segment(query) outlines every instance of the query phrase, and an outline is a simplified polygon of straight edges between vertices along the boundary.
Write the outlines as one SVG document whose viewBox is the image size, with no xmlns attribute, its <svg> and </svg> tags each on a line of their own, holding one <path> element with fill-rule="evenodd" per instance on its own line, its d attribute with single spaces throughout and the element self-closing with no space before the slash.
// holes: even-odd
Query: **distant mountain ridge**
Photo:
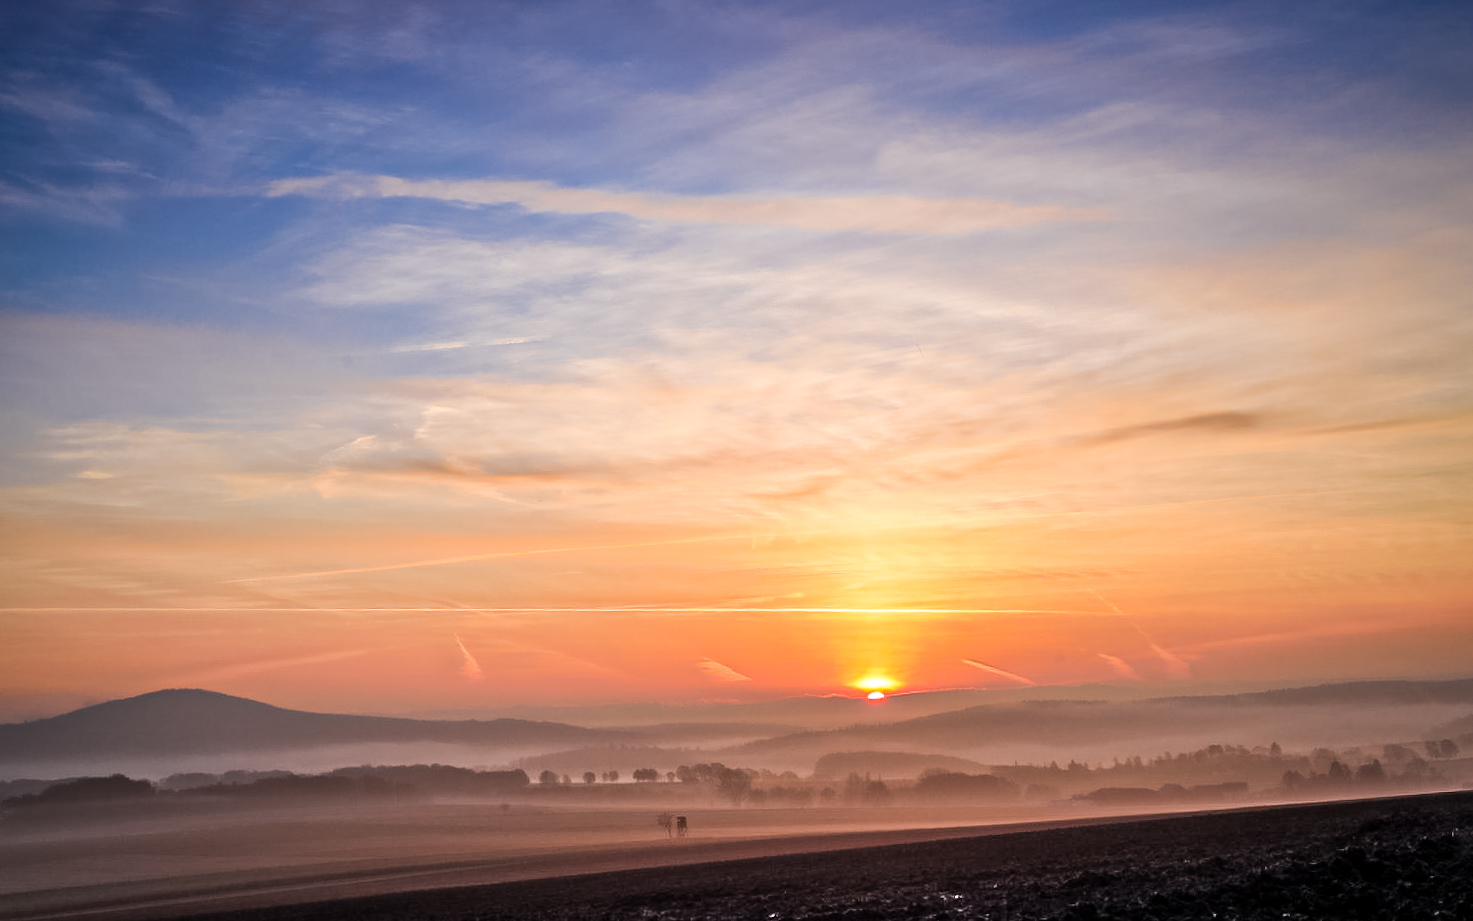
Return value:
<svg viewBox="0 0 1473 921">
<path fill-rule="evenodd" d="M 199 688 L 162 690 L 82 708 L 59 716 L 0 726 L 0 762 L 32 762 L 129 756 L 227 755 L 235 752 L 320 749 L 347 745 L 436 743 L 521 751 L 510 758 L 525 758 L 532 751 L 556 752 L 605 746 L 689 745 L 692 740 L 713 741 L 771 730 L 773 735 L 712 751 L 734 764 L 781 756 L 787 763 L 809 765 L 829 753 L 901 750 L 974 756 L 980 748 L 1003 743 L 1073 746 L 1112 740 L 1188 735 L 1203 731 L 1255 741 L 1261 733 L 1279 731 L 1261 722 L 1271 714 L 1340 713 L 1424 705 L 1473 705 L 1473 678 L 1444 681 L 1365 681 L 1236 694 L 1109 701 L 1052 699 L 986 704 L 895 721 L 852 724 L 842 729 L 798 731 L 780 724 L 720 727 L 709 724 L 672 724 L 633 728 L 588 728 L 562 723 L 511 718 L 447 720 L 332 714 L 287 709 Z M 1438 718 L 1440 724 L 1458 713 L 1454 711 Z"/>
<path fill-rule="evenodd" d="M 1450 704 L 1473 703 L 1473 678 L 1438 681 L 1383 680 L 1350 682 L 1218 696 L 1154 698 L 1151 702 L 1219 705 L 1223 706 L 1268 704 L 1281 706 Z"/>
<path fill-rule="evenodd" d="M 1205 732 L 1220 741 L 1232 737 L 1268 743 L 1274 733 L 1287 732 L 1295 722 L 1328 723 L 1324 716 L 1352 714 L 1366 722 L 1368 732 L 1387 731 L 1387 721 L 1373 722 L 1370 717 L 1378 710 L 1406 712 L 1403 708 L 1429 705 L 1450 706 L 1473 703 L 1473 678 L 1444 681 L 1367 681 L 1239 694 L 1116 701 L 1047 699 L 982 705 L 893 722 L 854 725 L 840 729 L 796 733 L 735 746 L 721 753 L 735 764 L 746 758 L 814 759 L 834 752 L 894 750 L 971 753 L 979 749 L 1005 744 L 1064 747 L 1161 738 L 1190 739 Z M 1400 729 L 1420 735 L 1427 727 L 1402 721 Z"/>
<path fill-rule="evenodd" d="M 286 750 L 369 743 L 443 743 L 508 746 L 560 746 L 616 743 L 630 738 L 629 733 L 515 719 L 439 721 L 389 717 L 329 714 L 286 709 L 240 697 L 199 689 L 168 689 L 94 705 L 54 717 L 0 726 L 0 760 L 28 760 L 94 757 L 108 755 L 192 755 L 254 750 Z"/>
</svg>

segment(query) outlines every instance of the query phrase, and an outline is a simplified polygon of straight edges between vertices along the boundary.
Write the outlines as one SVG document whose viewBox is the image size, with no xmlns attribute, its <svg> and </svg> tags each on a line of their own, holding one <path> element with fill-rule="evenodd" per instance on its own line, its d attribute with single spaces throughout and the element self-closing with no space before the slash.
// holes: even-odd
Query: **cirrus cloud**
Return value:
<svg viewBox="0 0 1473 921">
<path fill-rule="evenodd" d="M 786 226 L 819 232 L 848 231 L 911 234 L 961 234 L 1062 222 L 1089 222 L 1111 220 L 1107 210 L 1047 205 L 1028 205 L 971 198 L 926 199 L 909 196 L 685 196 L 665 194 L 645 194 L 565 187 L 544 181 L 450 180 L 412 180 L 389 176 L 334 175 L 329 177 L 277 179 L 266 188 L 268 197 L 299 195 L 346 198 L 415 198 L 478 205 L 517 204 L 530 211 L 574 214 L 621 213 L 638 219 L 689 223 Z"/>
</svg>

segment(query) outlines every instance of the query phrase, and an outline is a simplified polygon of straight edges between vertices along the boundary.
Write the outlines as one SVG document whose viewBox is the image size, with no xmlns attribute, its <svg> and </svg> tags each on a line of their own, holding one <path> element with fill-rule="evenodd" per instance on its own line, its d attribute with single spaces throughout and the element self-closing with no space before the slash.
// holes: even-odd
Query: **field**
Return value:
<svg viewBox="0 0 1473 921">
<path fill-rule="evenodd" d="M 401 805 L 368 812 L 303 808 L 141 817 L 5 828 L 0 848 L 0 917 L 126 919 L 216 915 L 238 919 L 489 919 L 578 918 L 643 919 L 1158 918 L 1344 918 L 1473 917 L 1473 793 L 1452 793 L 1351 802 L 1269 807 L 1147 818 L 1084 818 L 976 827 L 958 810 L 691 810 L 692 837 L 671 841 L 643 811 L 558 811 L 489 804 Z"/>
</svg>

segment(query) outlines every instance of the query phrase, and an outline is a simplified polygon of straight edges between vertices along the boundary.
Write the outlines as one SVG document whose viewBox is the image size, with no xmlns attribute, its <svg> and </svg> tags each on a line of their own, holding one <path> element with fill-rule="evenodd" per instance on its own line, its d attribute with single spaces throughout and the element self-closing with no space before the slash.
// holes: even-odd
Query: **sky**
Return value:
<svg viewBox="0 0 1473 921">
<path fill-rule="evenodd" d="M 600 703 L 756 701 L 790 696 L 1116 685 L 1155 695 L 1354 679 L 1467 677 L 1473 668 L 1473 11 L 1461 3 L 727 2 L 58 2 L 0 9 L 0 721 L 30 718 L 165 687 L 202 687 L 304 709 L 398 713 Z"/>
</svg>

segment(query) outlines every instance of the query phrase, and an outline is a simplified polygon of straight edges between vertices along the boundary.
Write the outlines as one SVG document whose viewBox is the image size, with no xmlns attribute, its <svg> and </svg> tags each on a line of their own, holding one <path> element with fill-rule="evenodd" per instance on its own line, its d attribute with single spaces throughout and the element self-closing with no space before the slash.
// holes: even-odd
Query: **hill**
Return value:
<svg viewBox="0 0 1473 921">
<path fill-rule="evenodd" d="M 1155 703 L 1182 703 L 1191 705 L 1240 706 L 1310 706 L 1333 705 L 1388 706 L 1438 704 L 1473 704 L 1473 678 L 1441 681 L 1388 680 L 1348 682 L 1229 695 L 1163 698 L 1155 699 Z"/>
<path fill-rule="evenodd" d="M 318 713 L 286 709 L 243 698 L 199 689 L 168 689 L 104 703 L 45 719 L 0 726 L 0 749 L 8 762 L 92 758 L 120 755 L 188 755 L 270 750 L 293 750 L 368 743 L 448 743 L 485 746 L 546 746 L 553 748 L 616 743 L 629 738 L 625 733 L 514 719 L 443 721 Z"/>
<path fill-rule="evenodd" d="M 1038 700 L 982 705 L 905 720 L 791 734 L 732 747 L 719 753 L 728 763 L 779 763 L 805 766 L 830 753 L 860 751 L 944 753 L 987 763 L 1078 757 L 1092 761 L 1202 748 L 1215 743 L 1266 745 L 1274 741 L 1291 748 L 1338 747 L 1421 739 L 1431 726 L 1463 713 L 1473 698 L 1473 679 L 1436 682 L 1359 682 L 1244 694 L 1119 701 L 1085 700 Z"/>
<path fill-rule="evenodd" d="M 306 712 L 199 689 L 163 690 L 88 707 L 50 718 L 0 725 L 0 760 L 14 776 L 38 776 L 27 765 L 46 765 L 51 776 L 120 771 L 163 776 L 181 771 L 261 767 L 325 770 L 353 763 L 435 760 L 469 766 L 484 763 L 510 764 L 535 755 L 580 750 L 663 749 L 679 760 L 693 747 L 706 750 L 702 760 L 809 774 L 820 757 L 838 752 L 875 752 L 947 755 L 985 764 L 1080 759 L 1096 762 L 1169 751 L 1191 751 L 1216 743 L 1262 745 L 1277 742 L 1289 749 L 1331 748 L 1426 739 L 1432 727 L 1447 726 L 1439 737 L 1456 735 L 1473 701 L 1473 679 L 1435 682 L 1387 681 L 1349 683 L 1231 695 L 1119 700 L 1057 700 L 1058 689 L 1045 689 L 1052 699 L 1010 700 L 915 716 L 916 709 L 960 698 L 944 695 L 930 704 L 903 699 L 881 702 L 841 700 L 872 722 L 794 732 L 794 721 L 767 722 L 712 719 L 622 728 L 594 728 L 518 718 L 438 720 Z M 319 752 L 322 764 L 255 763 L 236 759 L 237 753 Z M 661 764 L 625 764 L 615 758 L 607 767 L 624 770 Z M 764 713 L 792 716 L 774 701 Z M 210 756 L 212 763 L 189 762 L 192 756 Z M 131 759 L 155 759 L 145 766 L 126 761 Z M 413 745 L 414 752 L 382 749 Z"/>
</svg>

